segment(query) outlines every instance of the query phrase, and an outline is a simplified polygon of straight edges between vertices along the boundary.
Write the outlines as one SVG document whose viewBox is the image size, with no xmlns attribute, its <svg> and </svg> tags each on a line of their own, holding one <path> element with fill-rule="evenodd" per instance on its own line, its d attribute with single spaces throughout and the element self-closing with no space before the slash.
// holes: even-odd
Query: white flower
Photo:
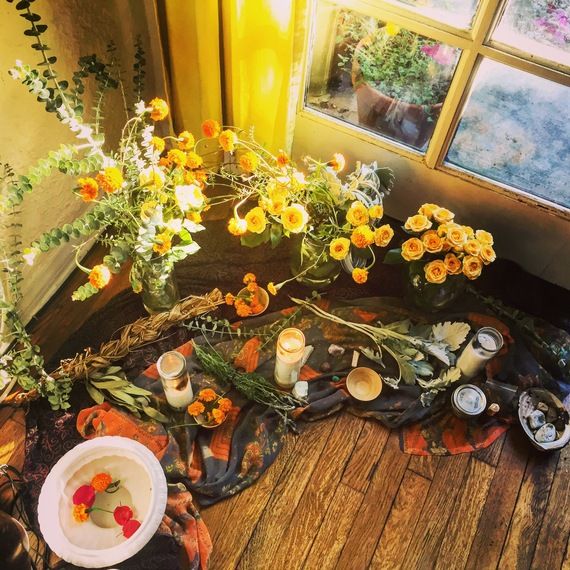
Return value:
<svg viewBox="0 0 570 570">
<path fill-rule="evenodd" d="M 22 256 L 25 261 L 28 265 L 32 266 L 39 251 L 38 249 L 34 248 L 25 248 Z"/>
<path fill-rule="evenodd" d="M 102 168 L 113 167 L 115 167 L 117 163 L 116 160 L 109 156 L 104 155 L 102 162 Z"/>
<path fill-rule="evenodd" d="M 161 189 L 164 185 L 165 181 L 165 175 L 161 169 L 157 166 L 152 165 L 146 168 L 141 171 L 139 175 L 139 180 L 140 186 L 145 189 L 152 190 L 157 190 Z"/>
<path fill-rule="evenodd" d="M 144 114 L 147 108 L 144 102 L 145 101 L 139 100 L 135 105 L 135 112 L 137 115 L 141 115 Z"/>
<path fill-rule="evenodd" d="M 141 143 L 143 147 L 147 147 L 150 145 L 151 141 L 154 131 L 154 126 L 152 125 L 147 125 L 143 130 L 141 136 L 142 141 Z"/>
<path fill-rule="evenodd" d="M 86 125 L 82 125 L 79 127 L 79 131 L 77 135 L 76 135 L 78 139 L 91 139 L 93 133 L 93 129 L 90 126 Z"/>
<path fill-rule="evenodd" d="M 176 234 L 177 234 L 181 231 L 183 224 L 181 219 L 176 218 L 169 220 L 166 224 L 166 228 Z"/>
<path fill-rule="evenodd" d="M 202 231 L 206 228 L 204 226 L 191 221 L 192 220 L 185 219 L 183 223 L 183 227 L 189 232 L 191 233 L 195 233 L 201 231 Z"/>
<path fill-rule="evenodd" d="M 0 390 L 8 386 L 11 381 L 11 377 L 10 376 L 6 370 L 0 370 Z"/>
<path fill-rule="evenodd" d="M 190 185 L 180 185 L 175 188 L 175 193 L 176 199 L 181 210 L 184 212 L 191 208 L 199 208 L 203 206 L 204 202 L 204 196 L 199 186 L 192 184 Z"/>
</svg>

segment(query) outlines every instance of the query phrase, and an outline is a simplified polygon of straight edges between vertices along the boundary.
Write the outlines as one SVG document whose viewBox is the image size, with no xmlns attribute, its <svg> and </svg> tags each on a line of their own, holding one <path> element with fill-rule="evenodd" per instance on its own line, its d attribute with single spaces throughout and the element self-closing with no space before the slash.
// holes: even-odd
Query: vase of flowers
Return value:
<svg viewBox="0 0 570 570">
<path fill-rule="evenodd" d="M 305 234 L 299 239 L 295 240 L 292 245 L 292 249 L 290 261 L 290 269 L 292 274 L 296 280 L 304 285 L 317 289 L 321 289 L 325 288 L 333 283 L 341 272 L 341 265 L 327 255 L 328 244 L 309 235 Z"/>
<path fill-rule="evenodd" d="M 141 295 L 141 299 L 146 310 L 150 315 L 169 310 L 180 300 L 180 296 L 175 276 L 173 271 L 165 271 L 159 260 L 147 262 L 137 262 L 135 271 L 138 275 L 140 281 Z"/>
<path fill-rule="evenodd" d="M 389 251 L 384 259 L 385 263 L 409 263 L 404 273 L 407 294 L 419 307 L 429 311 L 436 311 L 449 307 L 461 295 L 468 280 L 476 280 L 481 274 L 483 267 L 493 262 L 497 258 L 493 246 L 493 235 L 482 229 L 475 230 L 469 226 L 462 225 L 456 222 L 454 213 L 447 209 L 430 203 L 421 206 L 416 214 L 407 218 L 403 228 L 411 237 L 402 243 L 401 247 Z"/>
</svg>

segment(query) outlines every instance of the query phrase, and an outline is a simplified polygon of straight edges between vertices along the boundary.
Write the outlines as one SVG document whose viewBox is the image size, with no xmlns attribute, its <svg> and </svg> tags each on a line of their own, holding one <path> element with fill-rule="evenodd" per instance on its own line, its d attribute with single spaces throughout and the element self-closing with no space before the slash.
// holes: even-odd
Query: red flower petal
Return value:
<svg viewBox="0 0 570 570">
<path fill-rule="evenodd" d="M 90 485 L 83 485 L 77 489 L 73 495 L 72 501 L 74 505 L 85 504 L 88 508 L 92 506 L 95 500 L 95 489 Z"/>
<path fill-rule="evenodd" d="M 114 513 L 114 518 L 117 523 L 122 526 L 132 519 L 133 515 L 133 511 L 129 506 L 123 505 L 124 506 L 119 506 L 115 508 Z"/>
<path fill-rule="evenodd" d="M 131 519 L 125 523 L 122 528 L 123 534 L 126 538 L 130 538 L 136 531 L 141 526 L 140 522 L 134 519 Z"/>
</svg>

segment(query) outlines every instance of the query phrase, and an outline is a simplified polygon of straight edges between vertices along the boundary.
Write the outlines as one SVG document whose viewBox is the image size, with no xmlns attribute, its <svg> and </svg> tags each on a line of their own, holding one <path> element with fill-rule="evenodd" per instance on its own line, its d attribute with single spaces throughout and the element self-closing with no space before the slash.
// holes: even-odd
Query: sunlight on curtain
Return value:
<svg viewBox="0 0 570 570">
<path fill-rule="evenodd" d="M 162 5 L 166 19 L 168 50 L 167 56 L 169 60 L 167 66 L 170 72 L 171 102 L 174 126 L 177 131 L 185 129 L 199 136 L 201 121 L 210 118 L 222 121 L 222 93 L 221 78 L 219 14 L 217 1 L 207 0 L 169 0 Z"/>
<path fill-rule="evenodd" d="M 300 90 L 308 22 L 308 0 L 222 0 L 224 58 L 225 98 L 227 115 L 226 121 L 239 127 L 248 128 L 254 125 L 257 140 L 271 150 L 291 149 L 295 112 Z"/>
</svg>

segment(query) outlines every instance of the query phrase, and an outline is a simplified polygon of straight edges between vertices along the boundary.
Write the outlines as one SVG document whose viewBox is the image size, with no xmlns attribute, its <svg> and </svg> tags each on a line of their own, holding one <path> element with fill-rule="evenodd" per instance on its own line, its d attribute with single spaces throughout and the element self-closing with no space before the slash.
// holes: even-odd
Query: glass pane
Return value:
<svg viewBox="0 0 570 570">
<path fill-rule="evenodd" d="M 512 47 L 545 59 L 570 66 L 570 0 L 509 0 L 503 15 L 493 34 L 492 39 Z"/>
<path fill-rule="evenodd" d="M 570 208 L 570 123 L 569 88 L 490 60 L 484 60 L 479 67 L 470 96 L 466 105 L 447 157 L 450 163 Z"/>
<path fill-rule="evenodd" d="M 331 2 L 319 2 L 317 32 L 313 49 L 309 86 L 306 103 L 309 107 L 421 150 L 426 148 L 447 92 L 459 55 L 459 50 L 399 27 L 392 23 L 378 20 L 338 6 Z"/>
<path fill-rule="evenodd" d="M 393 3 L 402 4 L 413 7 L 414 11 L 429 18 L 460 28 L 467 29 L 471 28 L 472 21 L 478 4 L 478 0 L 397 0 Z"/>
</svg>

